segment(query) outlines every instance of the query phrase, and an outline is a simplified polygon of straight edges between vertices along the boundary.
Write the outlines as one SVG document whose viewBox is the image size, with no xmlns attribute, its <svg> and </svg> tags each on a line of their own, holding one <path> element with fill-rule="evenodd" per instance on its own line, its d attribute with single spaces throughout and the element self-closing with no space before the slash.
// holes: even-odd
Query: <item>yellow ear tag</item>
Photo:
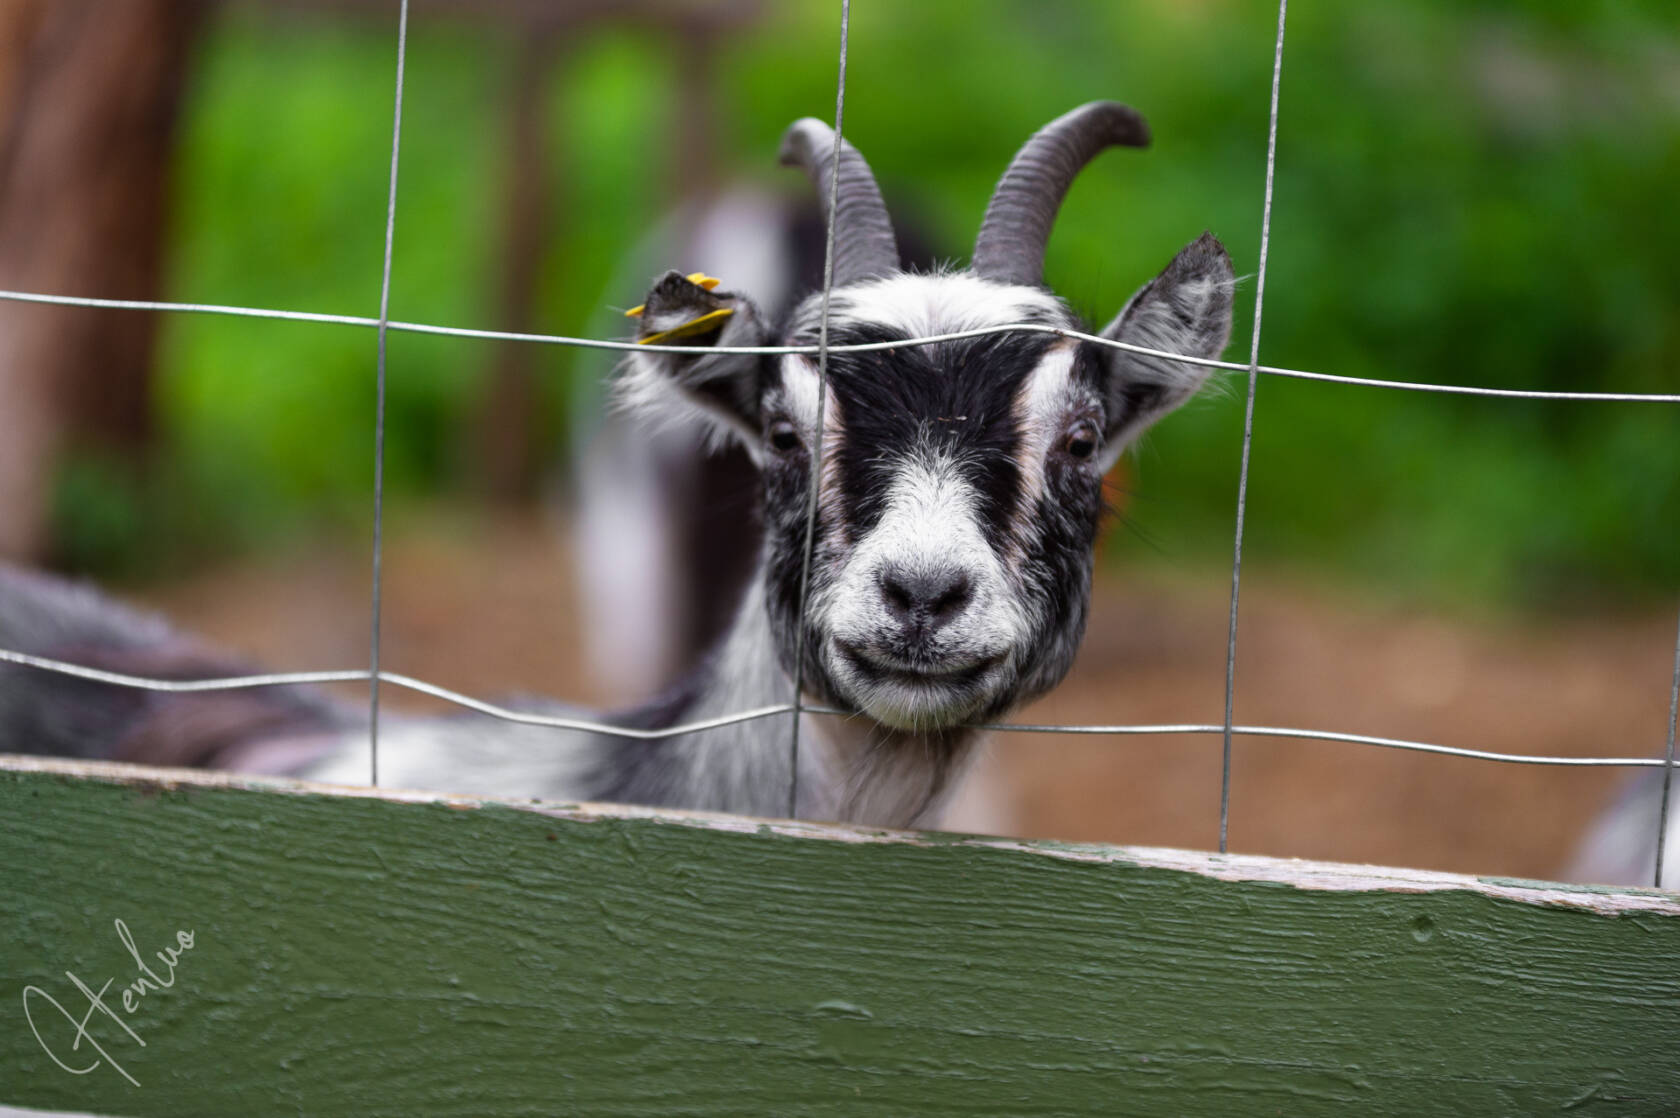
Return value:
<svg viewBox="0 0 1680 1118">
<path fill-rule="evenodd" d="M 687 337 L 708 332 L 711 327 L 734 313 L 734 308 L 719 308 L 674 328 L 638 339 L 638 344 L 656 344 L 673 339 Z"/>
<path fill-rule="evenodd" d="M 695 272 L 685 277 L 688 281 L 709 291 L 715 290 L 722 282 L 718 278 L 709 276 L 702 272 Z M 631 308 L 624 313 L 625 317 L 641 317 L 645 309 L 645 304 Z"/>
</svg>

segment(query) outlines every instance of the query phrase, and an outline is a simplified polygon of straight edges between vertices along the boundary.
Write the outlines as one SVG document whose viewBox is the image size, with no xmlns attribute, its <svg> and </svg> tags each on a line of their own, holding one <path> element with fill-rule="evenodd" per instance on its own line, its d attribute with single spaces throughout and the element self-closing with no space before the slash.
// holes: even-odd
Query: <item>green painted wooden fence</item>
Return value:
<svg viewBox="0 0 1680 1118">
<path fill-rule="evenodd" d="M 345 790 L 206 774 L 11 758 L 0 764 L 0 1103 L 121 1115 L 1013 1115 L 1680 1114 L 1680 896 L 1157 850 L 1015 842 L 663 813 Z"/>
</svg>

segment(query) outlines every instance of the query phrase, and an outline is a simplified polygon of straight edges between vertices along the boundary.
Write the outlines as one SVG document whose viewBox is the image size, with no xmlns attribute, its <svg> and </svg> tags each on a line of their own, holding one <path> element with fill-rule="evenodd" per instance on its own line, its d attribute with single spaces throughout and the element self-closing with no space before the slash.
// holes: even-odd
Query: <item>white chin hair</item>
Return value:
<svg viewBox="0 0 1680 1118">
<path fill-rule="evenodd" d="M 881 724 L 900 730 L 922 731 L 947 728 L 962 722 L 980 707 L 986 697 L 938 685 L 910 685 L 895 683 L 854 683 L 859 708 Z"/>
</svg>

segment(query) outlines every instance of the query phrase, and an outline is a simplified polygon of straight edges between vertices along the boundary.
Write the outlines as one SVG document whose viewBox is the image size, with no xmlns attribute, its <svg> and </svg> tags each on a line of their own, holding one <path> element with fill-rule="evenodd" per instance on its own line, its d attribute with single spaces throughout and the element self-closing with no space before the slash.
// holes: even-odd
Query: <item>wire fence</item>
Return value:
<svg viewBox="0 0 1680 1118">
<path fill-rule="evenodd" d="M 377 330 L 372 596 L 369 670 L 283 672 L 209 679 L 167 680 L 118 673 L 0 648 L 0 661 L 117 686 L 157 692 L 188 693 L 272 686 L 365 683 L 369 686 L 370 782 L 377 785 L 381 685 L 389 685 L 437 698 L 484 715 L 514 723 L 638 740 L 673 737 L 781 715 L 791 715 L 792 782 L 788 802 L 791 816 L 797 803 L 797 763 L 802 715 L 849 716 L 856 712 L 803 703 L 801 669 L 796 668 L 793 701 L 655 729 L 636 729 L 594 720 L 521 712 L 380 667 L 386 360 L 389 331 L 598 349 L 686 354 L 804 354 L 817 356 L 820 402 L 825 399 L 828 355 L 921 346 L 1004 333 L 1037 332 L 1247 375 L 1247 386 L 1234 532 L 1223 719 L 1219 724 L 1071 725 L 1000 722 L 972 725 L 977 730 L 1115 736 L 1149 734 L 1218 735 L 1222 738 L 1219 850 L 1227 851 L 1233 739 L 1241 737 L 1304 739 L 1519 765 L 1662 769 L 1663 775 L 1655 839 L 1655 885 L 1661 887 L 1676 756 L 1676 724 L 1680 717 L 1680 626 L 1678 630 L 1663 757 L 1591 757 L 1511 754 L 1377 736 L 1323 730 L 1238 724 L 1234 720 L 1235 670 L 1248 484 L 1258 383 L 1266 376 L 1384 389 L 1499 398 L 1613 403 L 1680 404 L 1680 394 L 1540 391 L 1385 380 L 1263 365 L 1259 361 L 1276 158 L 1281 80 L 1288 0 L 1279 0 L 1273 63 L 1260 249 L 1249 362 L 1239 363 L 1174 354 L 1044 324 L 1016 323 L 888 342 L 828 345 L 829 300 L 833 284 L 834 212 L 828 214 L 819 342 L 812 346 L 682 346 L 492 330 L 392 320 L 389 311 L 409 10 L 408 0 L 400 0 L 389 184 L 378 317 L 203 303 L 106 299 L 52 293 L 0 290 L 2 300 L 92 308 L 219 315 L 342 325 Z M 802 633 L 823 451 L 818 439 L 806 526 L 798 633 Z M 842 0 L 835 117 L 836 175 L 844 114 L 850 0 Z"/>
</svg>

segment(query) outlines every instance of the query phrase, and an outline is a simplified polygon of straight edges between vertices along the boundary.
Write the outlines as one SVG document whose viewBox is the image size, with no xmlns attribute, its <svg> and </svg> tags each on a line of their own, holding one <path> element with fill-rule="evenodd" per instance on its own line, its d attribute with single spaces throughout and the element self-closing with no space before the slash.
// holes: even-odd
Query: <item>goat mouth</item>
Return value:
<svg viewBox="0 0 1680 1118">
<path fill-rule="evenodd" d="M 835 647 L 848 665 L 864 684 L 877 686 L 888 684 L 917 689 L 964 690 L 972 687 L 1005 658 L 1000 654 L 984 657 L 954 669 L 944 669 L 934 666 L 924 667 L 872 656 L 855 644 L 836 640 Z"/>
</svg>

